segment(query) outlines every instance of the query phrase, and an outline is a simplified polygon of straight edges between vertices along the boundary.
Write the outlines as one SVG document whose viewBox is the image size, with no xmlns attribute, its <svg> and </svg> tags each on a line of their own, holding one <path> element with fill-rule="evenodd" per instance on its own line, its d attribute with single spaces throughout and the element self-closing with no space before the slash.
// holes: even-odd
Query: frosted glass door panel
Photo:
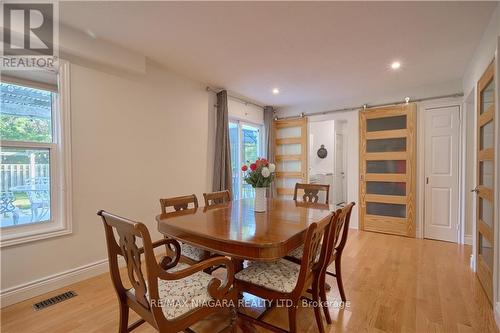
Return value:
<svg viewBox="0 0 500 333">
<path fill-rule="evenodd" d="M 280 144 L 282 145 L 278 145 L 276 149 L 276 155 L 297 155 L 301 154 L 301 144 Z"/>
<path fill-rule="evenodd" d="M 494 125 L 492 120 L 485 125 L 481 127 L 480 132 L 480 149 L 482 150 L 490 148 L 493 148 L 494 144 Z"/>
<path fill-rule="evenodd" d="M 479 234 L 479 253 L 482 258 L 490 269 L 492 272 L 493 270 L 493 247 L 491 243 L 480 233 Z"/>
<path fill-rule="evenodd" d="M 489 161 L 485 160 L 487 161 L 481 161 L 480 164 L 480 171 L 479 169 L 480 175 L 480 185 L 484 186 L 490 189 L 492 189 L 494 185 L 493 181 L 493 174 L 494 176 L 493 169 L 493 161 Z"/>
<path fill-rule="evenodd" d="M 367 119 L 366 126 L 367 132 L 380 131 L 390 130 L 405 129 L 407 126 L 407 119 L 405 114 L 400 116 L 387 117 L 371 119 Z"/>
<path fill-rule="evenodd" d="M 395 152 L 406 151 L 406 138 L 391 138 L 387 139 L 379 139 L 367 140 L 367 144 L 366 149 L 367 153 L 378 152 Z"/>
<path fill-rule="evenodd" d="M 369 194 L 387 195 L 402 196 L 406 196 L 406 183 L 402 182 L 386 182 L 370 181 L 366 181 L 366 193 Z"/>
<path fill-rule="evenodd" d="M 384 161 L 366 161 L 366 173 L 379 173 L 402 174 L 406 174 L 406 160 L 388 160 Z"/>
<path fill-rule="evenodd" d="M 278 178 L 275 180 L 277 188 L 294 188 L 296 183 L 301 183 L 303 179 L 299 178 Z"/>
<path fill-rule="evenodd" d="M 482 114 L 487 111 L 493 104 L 494 106 L 494 80 L 491 80 L 484 89 L 481 93 L 480 114 Z"/>
<path fill-rule="evenodd" d="M 279 169 L 280 171 L 289 172 L 301 172 L 301 161 L 281 161 L 279 162 L 278 163 Z"/>
<path fill-rule="evenodd" d="M 405 218 L 406 216 L 406 205 L 398 204 L 381 203 L 375 202 L 367 202 L 366 207 L 366 213 L 371 215 L 375 215 L 392 217 Z"/>
<path fill-rule="evenodd" d="M 280 128 L 276 130 L 276 138 L 280 139 L 287 138 L 296 138 L 301 137 L 302 133 L 301 132 L 301 127 L 287 127 L 285 128 Z"/>
<path fill-rule="evenodd" d="M 482 198 L 479 198 L 479 216 L 481 220 L 489 226 L 492 227 L 493 225 L 493 206 L 491 202 L 486 199 Z"/>
</svg>

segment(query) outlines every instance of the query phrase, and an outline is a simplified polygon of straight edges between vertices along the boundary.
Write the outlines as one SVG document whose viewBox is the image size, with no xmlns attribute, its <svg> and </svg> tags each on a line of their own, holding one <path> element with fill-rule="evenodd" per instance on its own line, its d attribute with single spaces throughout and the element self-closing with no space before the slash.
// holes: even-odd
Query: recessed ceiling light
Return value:
<svg viewBox="0 0 500 333">
<path fill-rule="evenodd" d="M 395 70 L 399 69 L 401 67 L 401 63 L 397 61 L 396 61 L 392 63 L 391 66 L 392 69 Z"/>
<path fill-rule="evenodd" d="M 274 88 L 272 91 L 273 94 L 276 95 L 280 93 L 278 92 L 280 92 L 278 88 Z"/>
<path fill-rule="evenodd" d="M 98 38 L 97 37 L 96 35 L 92 30 L 88 29 L 85 31 L 87 35 L 94 39 Z"/>
</svg>

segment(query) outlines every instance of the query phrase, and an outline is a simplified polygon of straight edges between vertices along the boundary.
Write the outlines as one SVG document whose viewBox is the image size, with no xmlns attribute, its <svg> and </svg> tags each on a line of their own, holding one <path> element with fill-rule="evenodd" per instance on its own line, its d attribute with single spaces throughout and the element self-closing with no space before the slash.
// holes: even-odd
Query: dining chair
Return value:
<svg viewBox="0 0 500 333">
<path fill-rule="evenodd" d="M 196 194 L 189 195 L 176 197 L 164 198 L 160 199 L 160 202 L 162 214 L 166 214 L 173 209 L 174 212 L 183 211 L 187 213 L 190 210 L 195 211 L 198 207 L 198 202 Z M 194 264 L 210 257 L 210 253 L 209 252 L 191 245 L 183 243 L 181 243 L 181 255 L 182 261 L 190 264 Z"/>
<path fill-rule="evenodd" d="M 320 184 L 314 184 L 296 183 L 295 186 L 293 200 L 297 201 L 298 195 L 299 190 L 303 191 L 302 200 L 305 202 L 318 203 L 319 199 L 319 192 L 322 191 L 326 192 L 325 204 L 329 204 L 329 191 L 330 185 Z"/>
<path fill-rule="evenodd" d="M 208 193 L 203 193 L 205 203 L 205 207 L 210 207 L 221 204 L 226 203 L 231 201 L 231 192 L 228 190 L 223 190 L 225 191 L 220 191 Z"/>
<path fill-rule="evenodd" d="M 208 316 L 229 307 L 232 314 L 231 325 L 223 331 L 235 331 L 236 314 L 235 303 L 237 295 L 232 285 L 234 280 L 234 268 L 230 259 L 223 257 L 211 258 L 191 266 L 179 262 L 180 256 L 180 246 L 175 239 L 162 239 L 152 243 L 147 227 L 142 223 L 133 221 L 101 210 L 97 213 L 102 219 L 104 226 L 106 239 L 110 273 L 113 285 L 119 301 L 119 333 L 129 332 L 146 322 L 160 332 L 169 332 L 190 331 L 189 327 Z M 224 265 L 227 269 L 224 282 L 202 271 L 216 265 Z M 162 245 L 170 249 L 158 264 L 155 256 L 154 249 Z M 120 276 L 119 261 L 120 256 L 124 258 L 126 265 L 126 274 L 128 281 Z M 130 308 L 139 315 L 140 319 L 128 326 L 128 321 Z M 138 246 L 137 241 L 140 237 L 143 247 Z M 130 289 L 124 286 L 124 282 L 131 285 Z"/>
<path fill-rule="evenodd" d="M 336 218 L 336 222 L 335 225 L 336 231 L 331 233 L 332 236 L 328 239 L 329 243 L 329 249 L 325 259 L 325 264 L 324 268 L 320 274 L 319 283 L 319 292 L 321 300 L 326 304 L 326 275 L 330 275 L 336 278 L 338 288 L 342 301 L 346 303 L 346 299 L 341 272 L 341 260 L 343 251 L 347 242 L 351 212 L 356 203 L 352 202 L 347 205 L 337 210 L 335 214 Z M 296 263 L 301 263 L 304 253 L 304 247 L 302 246 L 289 253 L 285 258 Z M 326 319 L 328 324 L 331 324 L 331 319 L 327 306 L 324 309 Z M 328 267 L 335 261 L 335 272 L 329 272 Z"/>
<path fill-rule="evenodd" d="M 304 248 L 304 257 L 308 260 L 302 260 L 300 265 L 291 261 L 281 259 L 271 262 L 252 262 L 247 267 L 235 274 L 235 287 L 239 293 L 246 292 L 274 303 L 279 302 L 284 302 L 289 305 L 288 309 L 289 331 L 293 333 L 297 331 L 297 311 L 302 294 L 312 285 L 312 293 L 313 301 L 320 304 L 319 286 L 321 270 L 325 263 L 327 251 L 326 244 L 329 242 L 321 241 L 333 230 L 331 226 L 335 218 L 333 214 L 327 226 L 320 228 L 317 223 L 312 223 L 307 229 Z M 250 322 L 276 332 L 284 332 L 282 329 L 246 314 L 240 312 L 239 317 Z M 324 332 L 320 307 L 315 306 L 314 310 L 319 332 Z"/>
</svg>

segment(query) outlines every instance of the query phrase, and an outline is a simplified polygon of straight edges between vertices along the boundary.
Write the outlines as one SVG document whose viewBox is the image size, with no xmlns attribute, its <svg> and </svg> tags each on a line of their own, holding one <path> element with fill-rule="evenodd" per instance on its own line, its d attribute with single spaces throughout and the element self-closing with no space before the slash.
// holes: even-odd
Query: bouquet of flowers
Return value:
<svg viewBox="0 0 500 333">
<path fill-rule="evenodd" d="M 244 180 L 255 188 L 262 188 L 269 187 L 274 179 L 275 175 L 275 164 L 271 163 L 264 158 L 258 158 L 255 162 L 250 164 L 247 166 L 246 164 L 241 167 L 241 169 L 245 174 Z"/>
</svg>

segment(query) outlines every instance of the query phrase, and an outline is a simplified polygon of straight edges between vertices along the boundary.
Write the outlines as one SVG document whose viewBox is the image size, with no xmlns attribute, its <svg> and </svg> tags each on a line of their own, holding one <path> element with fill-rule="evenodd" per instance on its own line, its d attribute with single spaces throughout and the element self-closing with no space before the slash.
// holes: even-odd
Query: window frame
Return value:
<svg viewBox="0 0 500 333">
<path fill-rule="evenodd" d="M 263 157 L 264 148 L 263 143 L 263 133 L 264 125 L 262 124 L 246 121 L 248 120 L 242 120 L 236 117 L 229 117 L 228 127 L 230 123 L 236 124 L 238 129 L 237 137 L 238 137 L 237 149 L 238 153 L 238 157 L 236 163 L 239 174 L 238 179 L 239 179 L 238 184 L 239 189 L 238 194 L 238 198 L 234 198 L 234 188 L 233 191 L 233 200 L 242 200 L 243 183 L 244 181 L 241 175 L 240 167 L 243 165 L 243 154 L 242 139 L 243 141 L 242 130 L 243 126 L 247 126 L 257 128 L 259 132 L 258 140 L 259 140 L 257 156 Z M 230 157 L 233 158 L 233 156 Z"/>
<path fill-rule="evenodd" d="M 71 163 L 71 142 L 70 93 L 70 73 L 69 62 L 59 59 L 60 65 L 58 79 L 58 93 L 53 94 L 52 119 L 52 143 L 45 143 L 3 140 L 0 146 L 8 148 L 40 148 L 49 149 L 50 165 L 51 220 L 37 223 L 22 224 L 0 228 L 0 248 L 65 235 L 72 233 Z"/>
</svg>

